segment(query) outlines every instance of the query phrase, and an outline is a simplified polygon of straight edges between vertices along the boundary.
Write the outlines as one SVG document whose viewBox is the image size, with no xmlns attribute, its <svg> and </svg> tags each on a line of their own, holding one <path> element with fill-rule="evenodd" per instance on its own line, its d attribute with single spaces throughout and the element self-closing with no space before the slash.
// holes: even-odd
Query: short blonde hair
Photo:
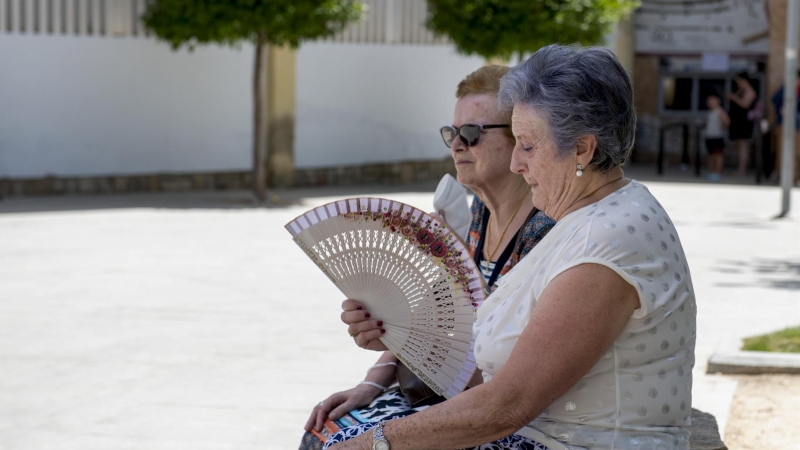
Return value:
<svg viewBox="0 0 800 450">
<path fill-rule="evenodd" d="M 486 65 L 468 75 L 458 84 L 456 94 L 457 100 L 469 95 L 489 94 L 497 96 L 500 88 L 500 82 L 503 76 L 509 71 L 509 67 L 498 65 Z M 498 110 L 498 115 L 502 124 L 511 124 L 512 110 Z M 513 136 L 510 127 L 503 130 L 509 137 Z"/>
<path fill-rule="evenodd" d="M 470 74 L 459 83 L 456 92 L 456 97 L 460 99 L 467 95 L 474 94 L 490 94 L 497 95 L 499 91 L 501 78 L 510 70 L 507 66 L 495 65 L 486 65 Z"/>
</svg>

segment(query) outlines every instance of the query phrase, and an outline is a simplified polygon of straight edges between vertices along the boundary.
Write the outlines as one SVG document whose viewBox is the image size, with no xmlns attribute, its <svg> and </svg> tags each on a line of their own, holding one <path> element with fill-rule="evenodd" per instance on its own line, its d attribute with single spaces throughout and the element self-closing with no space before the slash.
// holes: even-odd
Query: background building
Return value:
<svg viewBox="0 0 800 450">
<path fill-rule="evenodd" d="M 748 73 L 769 118 L 774 117 L 769 99 L 783 81 L 787 0 L 717 0 L 688 2 L 644 0 L 634 15 L 635 30 L 631 37 L 635 43 L 635 93 L 639 124 L 636 159 L 643 162 L 650 162 L 655 159 L 659 148 L 659 131 L 666 129 L 664 144 L 667 158 L 677 162 L 682 155 L 682 129 L 671 125 L 689 124 L 689 146 L 692 157 L 699 139 L 698 131 L 706 112 L 705 97 L 710 93 L 715 92 L 723 95 L 733 89 L 733 77 L 742 70 Z M 756 152 L 762 143 L 760 136 L 755 135 Z M 735 152 L 728 152 L 728 156 L 735 159 Z M 724 106 L 729 107 L 729 101 L 723 98 Z"/>
<path fill-rule="evenodd" d="M 172 52 L 168 45 L 145 34 L 137 18 L 145 9 L 145 0 L 0 0 L 0 194 L 227 188 L 242 188 L 250 185 L 252 112 L 251 83 L 254 48 L 248 44 L 236 48 L 208 46 Z M 481 58 L 458 55 L 448 41 L 435 38 L 423 25 L 427 8 L 425 0 L 365 0 L 369 15 L 331 40 L 304 43 L 297 53 L 296 83 L 295 182 L 299 186 L 383 181 L 398 182 L 433 179 L 453 168 L 436 129 L 451 120 L 455 86 L 462 77 L 485 63 Z M 660 130 L 666 129 L 664 143 L 667 159 L 680 160 L 683 136 L 673 124 L 690 123 L 689 144 L 696 147 L 708 91 L 729 92 L 735 73 L 749 71 L 763 100 L 778 89 L 782 80 L 786 0 L 711 0 L 699 2 L 645 0 L 632 18 L 621 22 L 606 43 L 615 50 L 633 78 L 640 124 L 635 159 L 648 164 L 658 156 Z"/>
<path fill-rule="evenodd" d="M 145 35 L 136 17 L 144 10 L 145 0 L 0 0 L 0 177 L 6 193 L 41 192 L 178 189 L 217 187 L 243 187 L 248 183 L 252 160 L 251 134 L 252 112 L 251 81 L 254 50 L 250 44 L 235 48 L 209 46 L 172 52 L 167 44 Z M 331 40 L 303 44 L 297 54 L 295 164 L 298 184 L 319 184 L 392 179 L 406 181 L 438 175 L 447 170 L 449 150 L 441 142 L 437 129 L 452 120 L 456 83 L 485 62 L 480 58 L 457 55 L 450 44 L 433 36 L 423 25 L 426 9 L 425 0 L 368 0 L 369 16 Z"/>
</svg>

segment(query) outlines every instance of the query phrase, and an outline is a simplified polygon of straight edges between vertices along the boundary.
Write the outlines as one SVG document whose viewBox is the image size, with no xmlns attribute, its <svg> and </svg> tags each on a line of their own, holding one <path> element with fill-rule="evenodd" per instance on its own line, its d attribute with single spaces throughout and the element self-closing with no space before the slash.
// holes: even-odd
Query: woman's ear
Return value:
<svg viewBox="0 0 800 450">
<path fill-rule="evenodd" d="M 578 140 L 576 150 L 576 162 L 581 164 L 586 168 L 592 160 L 597 147 L 597 140 L 596 136 L 591 134 L 582 136 Z"/>
</svg>

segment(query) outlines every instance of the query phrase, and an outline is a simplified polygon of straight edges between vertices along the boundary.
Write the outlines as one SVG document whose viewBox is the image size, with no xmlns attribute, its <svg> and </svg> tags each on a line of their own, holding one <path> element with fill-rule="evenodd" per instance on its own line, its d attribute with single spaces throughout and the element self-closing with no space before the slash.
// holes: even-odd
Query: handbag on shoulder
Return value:
<svg viewBox="0 0 800 450">
<path fill-rule="evenodd" d="M 403 395 L 413 408 L 422 406 L 426 406 L 440 403 L 446 400 L 445 397 L 437 395 L 434 391 L 423 382 L 407 367 L 402 362 L 398 362 L 396 371 L 396 375 L 400 390 Z"/>
</svg>

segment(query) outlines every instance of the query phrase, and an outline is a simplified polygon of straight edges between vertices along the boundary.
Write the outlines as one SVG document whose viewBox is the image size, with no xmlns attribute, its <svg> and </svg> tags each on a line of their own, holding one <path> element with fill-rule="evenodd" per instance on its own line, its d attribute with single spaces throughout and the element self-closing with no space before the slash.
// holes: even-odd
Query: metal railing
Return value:
<svg viewBox="0 0 800 450">
<path fill-rule="evenodd" d="M 103 37 L 148 36 L 138 19 L 146 9 L 148 0 L 0 0 L 0 34 L 31 35 L 94 36 Z M 324 40 L 329 42 L 410 44 L 426 45 L 449 44 L 449 40 L 443 37 L 436 37 L 424 24 L 427 14 L 427 2 L 423 0 L 361 0 L 367 9 L 363 19 L 350 25 L 340 33 Z"/>
</svg>

